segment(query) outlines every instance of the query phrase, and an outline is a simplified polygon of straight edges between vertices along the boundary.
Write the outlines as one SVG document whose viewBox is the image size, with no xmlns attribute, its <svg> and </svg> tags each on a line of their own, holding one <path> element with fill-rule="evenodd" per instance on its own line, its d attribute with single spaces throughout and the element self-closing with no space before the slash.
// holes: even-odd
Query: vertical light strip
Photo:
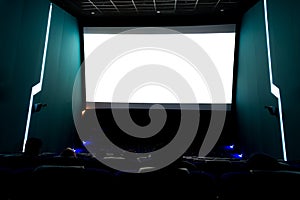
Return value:
<svg viewBox="0 0 300 200">
<path fill-rule="evenodd" d="M 135 0 L 132 0 L 132 3 L 137 13 L 138 13 L 138 10 L 134 1 Z"/>
<path fill-rule="evenodd" d="M 217 0 L 219 1 L 215 4 L 214 9 L 216 9 L 219 4 L 220 4 L 221 0 Z"/>
<path fill-rule="evenodd" d="M 113 6 L 117 11 L 118 12 L 120 12 L 116 5 L 115 4 L 115 3 L 111 0 L 110 1 Z"/>
<path fill-rule="evenodd" d="M 92 4 L 99 12 L 100 13 L 102 13 L 102 11 L 90 0 L 87 1 Z"/>
<path fill-rule="evenodd" d="M 272 66 L 272 62 L 270 48 L 269 26 L 268 21 L 268 17 L 267 10 L 268 12 L 267 5 L 267 0 L 264 0 L 264 6 L 265 24 L 266 32 L 267 48 L 268 58 L 269 72 L 270 80 L 271 92 L 278 100 L 279 115 L 281 135 L 283 156 L 284 161 L 287 161 L 286 149 L 285 140 L 284 126 L 283 122 L 282 107 L 280 92 L 280 89 L 273 83 Z"/>
<path fill-rule="evenodd" d="M 198 4 L 198 1 L 200 0 L 196 0 L 194 7 L 194 11 L 195 10 Z"/>
<path fill-rule="evenodd" d="M 42 90 L 42 88 L 44 73 L 45 65 L 47 52 L 48 42 L 50 28 L 52 9 L 52 3 L 50 3 L 50 7 L 49 9 L 47 26 L 44 47 L 42 62 L 41 70 L 40 79 L 39 83 L 33 86 L 31 92 L 29 105 L 27 119 L 26 126 L 23 143 L 23 147 L 22 152 L 26 151 L 25 150 L 25 145 L 27 141 L 30 123 L 33 100 L 33 97 Z"/>
<path fill-rule="evenodd" d="M 156 1 L 154 0 L 153 1 L 155 12 L 157 12 Z"/>
</svg>

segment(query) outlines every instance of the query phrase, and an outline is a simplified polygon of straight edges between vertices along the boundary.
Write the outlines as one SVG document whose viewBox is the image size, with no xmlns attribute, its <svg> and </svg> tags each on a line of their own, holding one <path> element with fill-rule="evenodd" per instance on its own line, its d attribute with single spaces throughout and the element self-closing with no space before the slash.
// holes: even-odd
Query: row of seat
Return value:
<svg viewBox="0 0 300 200">
<path fill-rule="evenodd" d="M 226 172 L 218 176 L 212 173 L 199 170 L 195 170 L 171 169 L 167 169 L 146 173 L 137 173 L 113 172 L 98 168 L 86 168 L 83 166 L 65 166 L 46 165 L 35 168 L 26 168 L 12 171 L 3 168 L 0 170 L 1 178 L 1 195 L 2 199 L 22 199 L 26 198 L 31 199 L 59 199 L 61 198 L 72 199 L 84 196 L 84 199 L 96 199 L 92 197 L 124 198 L 138 199 L 143 198 L 141 195 L 151 198 L 169 198 L 174 196 L 182 196 L 186 198 L 213 199 L 269 199 L 274 198 L 293 199 L 297 197 L 298 193 L 298 183 L 300 180 L 300 172 L 295 171 L 273 170 L 261 170 L 239 171 Z"/>
<path fill-rule="evenodd" d="M 58 157 L 54 155 L 45 157 L 27 157 L 10 155 L 0 157 L 0 175 L 1 179 L 0 188 L 0 195 L 1 199 L 58 199 L 90 199 L 113 198 L 129 198 L 138 199 L 146 197 L 149 198 L 169 198 L 173 196 L 183 196 L 187 198 L 212 199 L 267 199 L 281 197 L 285 199 L 290 199 L 293 195 L 297 195 L 297 184 L 293 184 L 300 181 L 300 172 L 299 168 L 283 163 L 279 164 L 273 160 L 265 159 L 257 163 L 258 158 L 256 157 L 252 160 L 210 159 L 201 158 L 186 158 L 176 163 L 160 170 L 144 173 L 129 173 L 113 170 L 91 157 L 65 158 Z"/>
</svg>

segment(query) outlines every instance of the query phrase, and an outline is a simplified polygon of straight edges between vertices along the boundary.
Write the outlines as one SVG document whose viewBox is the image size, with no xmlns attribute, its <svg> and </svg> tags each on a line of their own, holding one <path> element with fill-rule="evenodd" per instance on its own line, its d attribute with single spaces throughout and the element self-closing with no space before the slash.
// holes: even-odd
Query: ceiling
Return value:
<svg viewBox="0 0 300 200">
<path fill-rule="evenodd" d="M 129 19 L 132 24 L 140 23 L 145 25 L 151 21 L 159 23 L 166 23 L 166 22 L 174 24 L 179 23 L 198 23 L 205 24 L 228 23 L 236 23 L 241 17 L 243 13 L 255 4 L 259 0 L 50 0 L 55 4 L 68 12 L 74 16 L 85 25 L 100 24 L 112 25 L 121 23 L 130 24 Z"/>
</svg>

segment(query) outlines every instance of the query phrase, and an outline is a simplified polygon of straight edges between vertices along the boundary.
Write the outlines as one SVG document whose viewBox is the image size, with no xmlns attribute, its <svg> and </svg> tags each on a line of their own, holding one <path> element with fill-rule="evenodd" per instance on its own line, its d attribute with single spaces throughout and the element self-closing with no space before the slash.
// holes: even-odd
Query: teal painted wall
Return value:
<svg viewBox="0 0 300 200">
<path fill-rule="evenodd" d="M 257 152 L 265 152 L 277 158 L 283 158 L 279 121 L 275 116 L 270 115 L 264 107 L 266 105 L 277 106 L 277 99 L 270 93 L 269 73 L 267 57 L 267 49 L 264 16 L 264 10 L 263 1 L 261 0 L 246 13 L 243 18 L 241 23 L 237 74 L 236 98 L 237 124 L 239 137 L 242 145 L 248 155 Z M 300 27 L 299 20 L 300 15 L 295 4 L 300 2 L 291 0 L 283 2 L 279 0 L 268 0 L 268 8 L 271 50 L 273 69 L 273 82 L 280 88 L 284 115 L 284 122 L 287 151 L 288 160 L 296 160 L 300 158 L 300 152 L 297 147 L 300 143 L 297 125 L 298 118 L 296 114 L 300 112 L 300 106 L 296 105 L 299 98 L 299 90 L 298 75 L 300 71 L 299 64 L 299 44 Z"/>
<path fill-rule="evenodd" d="M 16 2 L 6 0 L 0 2 L 0 25 L 2 30 L 0 34 L 1 54 L 0 90 L 1 94 L 0 103 L 1 116 L 0 139 L 0 153 L 18 152 L 22 150 L 22 146 L 26 124 L 31 88 L 39 82 L 47 23 L 48 14 L 50 2 L 46 0 L 39 1 L 29 0 L 24 0 Z M 44 77 L 43 88 L 41 92 L 34 97 L 34 103 L 42 102 L 49 105 L 39 112 L 32 114 L 29 137 L 40 137 L 43 141 L 43 151 L 58 151 L 67 146 L 76 138 L 76 134 L 73 122 L 71 106 L 72 104 L 72 93 L 74 78 L 80 66 L 80 45 L 79 28 L 76 19 L 53 4 L 52 19 L 50 30 L 49 41 Z"/>
<path fill-rule="evenodd" d="M 255 152 L 264 152 L 272 155 L 281 158 L 280 137 L 280 131 L 278 122 L 276 118 L 268 113 L 268 111 L 263 107 L 266 105 L 276 105 L 277 103 L 276 98 L 270 93 L 269 72 L 267 58 L 267 49 L 265 27 L 264 22 L 263 3 L 259 2 L 244 15 L 241 26 L 240 33 L 237 81 L 236 102 L 238 133 L 247 156 Z"/>
<path fill-rule="evenodd" d="M 300 160 L 300 136 L 299 119 L 300 107 L 299 103 L 300 95 L 300 83 L 299 81 L 300 67 L 300 14 L 299 9 L 300 5 L 300 1 L 296 0 L 289 0 L 285 1 L 275 0 L 269 0 L 268 8 L 269 10 L 269 19 L 271 47 L 272 59 L 273 63 L 274 79 L 275 84 L 281 89 L 281 94 L 283 111 L 286 143 L 288 160 Z"/>
</svg>

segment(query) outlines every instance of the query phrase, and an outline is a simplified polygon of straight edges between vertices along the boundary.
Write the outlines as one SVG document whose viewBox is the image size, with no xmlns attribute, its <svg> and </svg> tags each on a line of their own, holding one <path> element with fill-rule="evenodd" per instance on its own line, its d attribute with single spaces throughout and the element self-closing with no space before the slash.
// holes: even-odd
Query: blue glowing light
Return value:
<svg viewBox="0 0 300 200">
<path fill-rule="evenodd" d="M 243 158 L 243 154 L 241 152 L 240 154 L 236 153 L 231 155 L 233 156 L 231 157 L 235 158 L 239 158 L 239 159 Z"/>
<path fill-rule="evenodd" d="M 91 141 L 82 141 L 83 145 L 86 146 L 91 144 Z"/>
<path fill-rule="evenodd" d="M 80 148 L 77 148 L 75 149 L 74 150 L 75 153 L 80 153 L 84 152 L 84 150 Z"/>
<path fill-rule="evenodd" d="M 234 144 L 230 145 L 227 145 L 223 148 L 226 150 L 233 150 L 234 148 Z"/>
</svg>

